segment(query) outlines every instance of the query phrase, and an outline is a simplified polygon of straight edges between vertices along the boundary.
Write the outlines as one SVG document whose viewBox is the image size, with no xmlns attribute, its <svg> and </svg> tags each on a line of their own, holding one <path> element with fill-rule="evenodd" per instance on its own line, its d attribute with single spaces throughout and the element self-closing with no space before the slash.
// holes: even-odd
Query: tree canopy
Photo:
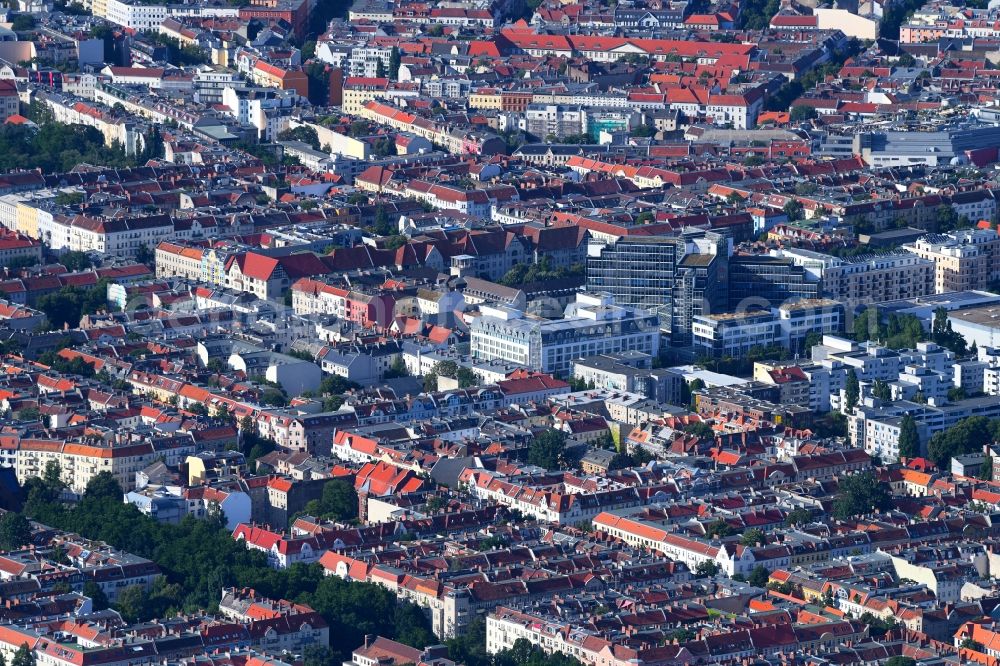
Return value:
<svg viewBox="0 0 1000 666">
<path fill-rule="evenodd" d="M 898 441 L 899 458 L 910 458 L 917 457 L 920 452 L 920 441 L 915 419 L 907 413 L 900 422 L 900 433 Z"/>
<path fill-rule="evenodd" d="M 840 478 L 839 495 L 833 505 L 833 515 L 839 519 L 847 519 L 863 515 L 876 510 L 886 510 L 892 507 L 891 493 L 887 484 L 879 480 L 871 470 L 866 470 L 860 473 Z"/>
<path fill-rule="evenodd" d="M 7 550 L 14 550 L 26 545 L 30 542 L 31 532 L 29 521 L 23 515 L 13 512 L 8 512 L 0 516 L 0 549 Z"/>
<path fill-rule="evenodd" d="M 927 444 L 928 455 L 941 469 L 946 469 L 951 457 L 981 451 L 984 445 L 991 443 L 1000 437 L 1000 419 L 991 419 L 981 416 L 973 416 L 962 420 L 949 429 L 935 433 Z"/>
<path fill-rule="evenodd" d="M 954 331 L 946 309 L 942 307 L 935 309 L 932 325 L 932 338 L 935 343 L 950 350 L 959 355 L 964 355 L 967 350 L 967 344 L 965 338 L 960 334 Z"/>
<path fill-rule="evenodd" d="M 536 263 L 519 263 L 515 265 L 499 280 L 500 284 L 511 287 L 540 282 L 547 280 L 581 275 L 585 273 L 585 269 L 582 265 L 572 266 L 568 268 L 554 267 L 549 256 L 544 256 Z"/>
<path fill-rule="evenodd" d="M 65 327 L 76 328 L 84 314 L 92 314 L 107 307 L 107 279 L 102 279 L 94 287 L 87 289 L 81 289 L 71 285 L 65 286 L 58 291 L 46 294 L 40 297 L 37 302 L 37 306 L 45 315 L 50 329 L 59 330 Z"/>
<path fill-rule="evenodd" d="M 199 520 L 189 516 L 176 525 L 157 522 L 109 491 L 107 482 L 95 483 L 76 506 L 64 506 L 39 477 L 26 484 L 25 514 L 47 525 L 81 534 L 157 562 L 164 576 L 156 581 L 140 606 L 137 593 L 123 591 L 124 598 L 118 601 L 119 610 L 144 620 L 174 609 L 184 611 L 215 610 L 222 586 L 251 587 L 267 597 L 307 604 L 323 615 L 330 627 L 330 649 L 337 663 L 346 660 L 365 634 L 383 635 L 420 648 L 436 642 L 424 613 L 411 603 L 397 600 L 393 592 L 374 584 L 346 581 L 335 576 L 324 576 L 321 566 L 298 563 L 281 571 L 269 567 L 265 553 L 250 550 L 233 538 L 217 516 Z"/>
<path fill-rule="evenodd" d="M 351 520 L 358 517 L 358 496 L 352 484 L 342 479 L 335 479 L 324 483 L 321 499 L 309 501 L 304 508 L 304 513 L 320 519 L 328 519 L 343 522 Z"/>
<path fill-rule="evenodd" d="M 24 125 L 5 124 L 0 126 L 0 170 L 7 171 L 19 169 L 39 168 L 46 172 L 67 172 L 82 163 L 115 167 L 134 166 L 135 161 L 127 156 L 120 145 L 107 148 L 103 135 L 98 129 L 82 125 L 72 125 L 49 121 L 43 124 L 37 129 Z"/>
<path fill-rule="evenodd" d="M 847 371 L 845 390 L 845 407 L 848 412 L 852 411 L 857 404 L 860 396 L 860 387 L 858 378 L 855 369 L 851 368 Z"/>
<path fill-rule="evenodd" d="M 566 437 L 563 432 L 553 429 L 547 429 L 536 436 L 529 448 L 527 463 L 552 470 L 557 469 L 565 462 L 565 443 Z"/>
</svg>

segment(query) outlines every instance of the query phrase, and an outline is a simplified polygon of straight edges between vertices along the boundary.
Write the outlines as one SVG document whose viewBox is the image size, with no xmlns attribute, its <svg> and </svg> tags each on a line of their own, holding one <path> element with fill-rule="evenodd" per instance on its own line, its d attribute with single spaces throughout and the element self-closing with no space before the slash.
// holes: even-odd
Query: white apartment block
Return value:
<svg viewBox="0 0 1000 666">
<path fill-rule="evenodd" d="M 910 402 L 899 402 L 877 408 L 861 406 L 848 419 L 852 441 L 862 445 L 867 453 L 880 456 L 884 462 L 895 461 L 899 456 L 898 442 L 902 418 L 907 413 L 914 418 L 923 445 L 935 434 L 953 426 L 963 419 L 973 416 L 1000 417 L 1000 403 L 992 396 L 982 396 L 939 406 L 933 406 Z"/>
<path fill-rule="evenodd" d="M 160 25 L 168 17 L 168 8 L 164 5 L 131 4 L 120 0 L 106 0 L 106 10 L 105 19 L 124 27 L 136 30 L 158 30 Z"/>
<path fill-rule="evenodd" d="M 808 335 L 813 332 L 825 334 L 835 333 L 843 329 L 844 313 L 843 305 L 835 301 L 822 299 L 814 299 L 785 304 L 767 311 L 697 315 L 692 318 L 692 332 L 694 345 L 699 352 L 709 356 L 725 356 L 738 357 L 744 355 L 752 348 L 777 344 L 793 349 L 799 349 Z"/>
<path fill-rule="evenodd" d="M 613 297 L 606 294 L 578 294 L 575 314 L 558 320 L 537 319 L 512 308 L 483 306 L 471 326 L 471 350 L 473 357 L 483 360 L 502 360 L 547 373 L 570 373 L 573 359 L 589 356 L 634 351 L 655 355 L 659 349 L 659 327 L 657 317 L 642 311 L 615 305 Z"/>
</svg>

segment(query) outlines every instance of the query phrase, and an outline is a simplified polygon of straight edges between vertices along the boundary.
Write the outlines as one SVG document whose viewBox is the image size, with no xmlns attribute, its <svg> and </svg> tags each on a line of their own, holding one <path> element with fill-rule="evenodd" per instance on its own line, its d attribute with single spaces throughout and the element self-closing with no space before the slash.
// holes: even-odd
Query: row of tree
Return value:
<svg viewBox="0 0 1000 666">
<path fill-rule="evenodd" d="M 347 659 L 364 634 L 383 635 L 420 648 L 435 642 L 426 615 L 415 605 L 397 600 L 392 592 L 372 584 L 345 581 L 335 576 L 325 576 L 321 566 L 297 564 L 280 571 L 270 568 L 264 553 L 249 550 L 226 530 L 221 512 L 202 520 L 189 517 L 177 525 L 162 524 L 142 514 L 133 505 L 122 503 L 123 490 L 113 476 L 105 471 L 92 478 L 80 503 L 68 507 L 59 500 L 60 485 L 58 469 L 49 469 L 43 477 L 29 480 L 24 487 L 27 494 L 24 513 L 39 522 L 106 543 L 157 562 L 164 576 L 149 593 L 140 588 L 124 591 L 117 607 L 132 620 L 141 620 L 178 611 L 215 610 L 224 586 L 250 587 L 269 597 L 287 599 L 307 604 L 322 614 L 330 626 L 330 657 L 339 662 Z"/>
<path fill-rule="evenodd" d="M 538 283 L 543 281 L 568 277 L 580 276 L 585 274 L 585 268 L 582 264 L 571 266 L 567 268 L 553 266 L 550 258 L 546 255 L 540 258 L 538 262 L 532 263 L 519 263 L 514 266 L 499 280 L 500 284 L 510 287 L 519 287 L 526 284 Z"/>
<path fill-rule="evenodd" d="M 122 501 L 122 488 L 109 472 L 101 472 L 91 480 L 81 501 L 75 506 L 64 505 L 58 497 L 63 488 L 58 465 L 48 465 L 42 477 L 32 479 L 24 486 L 28 496 L 24 513 L 45 524 L 81 534 L 155 561 L 163 573 L 148 591 L 136 585 L 122 591 L 114 607 L 131 623 L 184 611 L 216 610 L 223 586 L 249 586 L 267 597 L 287 599 L 309 605 L 324 616 L 330 627 L 330 646 L 314 646 L 304 653 L 305 666 L 336 666 L 348 659 L 365 634 L 381 635 L 421 649 L 437 642 L 424 612 L 412 603 L 398 600 L 392 592 L 373 584 L 347 581 L 335 576 L 326 576 L 319 565 L 295 564 L 284 570 L 271 570 L 263 553 L 249 550 L 231 537 L 218 513 L 202 521 L 189 517 L 177 525 L 160 524 Z M 462 634 L 445 642 L 451 659 L 467 666 L 581 666 L 577 660 L 559 653 L 547 654 L 521 638 L 510 648 L 491 655 L 486 652 L 484 622 L 477 618 Z M 31 534 L 24 515 L 12 512 L 0 517 L 0 547 L 16 548 L 27 544 Z M 335 481 L 328 484 L 322 503 L 346 512 L 348 498 Z M 99 587 L 90 582 L 83 589 L 99 609 L 110 607 Z M 18 652 L 11 666 L 32 666 L 30 651 Z"/>
<path fill-rule="evenodd" d="M 877 307 L 868 307 L 854 319 L 852 330 L 854 339 L 858 341 L 877 341 L 892 349 L 912 349 L 920 342 L 929 340 L 952 351 L 958 355 L 965 355 L 975 351 L 975 347 L 969 348 L 963 336 L 953 331 L 947 312 L 944 308 L 937 308 L 934 312 L 930 333 L 924 329 L 922 321 L 913 314 L 904 314 L 890 313 L 883 322 Z"/>
<path fill-rule="evenodd" d="M 76 328 L 85 314 L 93 314 L 108 307 L 107 294 L 107 289 L 109 282 L 107 278 L 103 278 L 90 288 L 81 288 L 71 285 L 64 286 L 57 291 L 40 296 L 36 304 L 37 308 L 45 314 L 50 330 L 60 330 L 65 327 Z"/>
<path fill-rule="evenodd" d="M 33 102 L 35 120 L 40 126 L 36 128 L 26 125 L 0 124 L 0 171 L 39 168 L 46 172 L 67 172 L 81 164 L 87 163 L 111 167 L 135 166 L 135 160 L 127 155 L 121 145 L 106 146 L 104 136 L 98 129 L 82 125 L 60 123 L 51 120 L 51 114 L 40 101 Z"/>
</svg>

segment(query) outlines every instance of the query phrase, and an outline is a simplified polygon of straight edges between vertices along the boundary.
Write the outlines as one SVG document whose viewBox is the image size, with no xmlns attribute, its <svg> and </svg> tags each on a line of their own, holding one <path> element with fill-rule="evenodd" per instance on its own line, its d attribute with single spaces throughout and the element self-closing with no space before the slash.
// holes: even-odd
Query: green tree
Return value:
<svg viewBox="0 0 1000 666">
<path fill-rule="evenodd" d="M 310 644 L 303 649 L 303 666 L 341 666 L 337 662 L 336 654 L 328 647 L 316 644 Z"/>
<path fill-rule="evenodd" d="M 104 541 L 113 546 L 157 562 L 165 580 L 157 579 L 147 597 L 145 607 L 137 605 L 126 596 L 121 605 L 131 613 L 140 615 L 164 614 L 171 608 L 188 612 L 213 611 L 218 603 L 218 590 L 223 586 L 251 587 L 266 597 L 290 599 L 309 605 L 324 617 L 330 629 L 330 648 L 339 662 L 345 661 L 356 646 L 358 634 L 376 634 L 400 640 L 412 645 L 426 646 L 435 642 L 427 617 L 410 603 L 397 600 L 393 592 L 375 585 L 343 580 L 335 576 L 324 576 L 320 566 L 297 564 L 280 571 L 270 569 L 265 554 L 249 550 L 235 539 L 217 520 L 199 520 L 189 516 L 177 524 L 159 523 L 117 497 L 85 497 L 78 504 L 69 506 L 57 501 L 45 501 L 41 479 L 31 479 L 24 485 L 29 498 L 24 508 L 32 518 L 52 527 L 77 533 L 85 538 Z"/>
<path fill-rule="evenodd" d="M 609 463 L 609 470 L 614 470 L 625 469 L 634 466 L 635 462 L 631 455 L 623 452 L 619 452 L 614 454 Z"/>
<path fill-rule="evenodd" d="M 891 388 L 888 383 L 882 380 L 874 380 L 872 387 L 872 395 L 877 398 L 884 401 L 891 401 Z"/>
<path fill-rule="evenodd" d="M 804 339 L 802 348 L 804 353 L 808 355 L 813 347 L 822 344 L 823 333 L 813 330 L 808 332 Z"/>
<path fill-rule="evenodd" d="M 696 411 L 696 403 L 695 392 L 706 388 L 705 382 L 701 378 L 696 378 L 687 383 L 687 392 L 689 396 L 690 408 L 691 411 Z"/>
<path fill-rule="evenodd" d="M 85 270 L 92 267 L 93 263 L 87 253 L 80 251 L 71 251 L 64 254 L 60 257 L 60 261 L 67 270 L 73 272 Z"/>
<path fill-rule="evenodd" d="M 699 421 L 685 425 L 682 430 L 687 433 L 695 436 L 703 440 L 714 440 L 716 435 L 715 431 L 706 423 Z"/>
<path fill-rule="evenodd" d="M 320 500 L 312 500 L 305 505 L 304 513 L 322 519 L 327 519 L 344 522 L 358 518 L 359 498 L 352 484 L 342 479 L 334 479 L 324 484 Z"/>
<path fill-rule="evenodd" d="M 528 456 L 528 463 L 547 469 L 553 470 L 558 469 L 565 461 L 565 441 L 566 437 L 563 432 L 553 429 L 547 429 L 536 436 L 529 447 Z"/>
<path fill-rule="evenodd" d="M 801 219 L 803 211 L 802 205 L 797 200 L 791 199 L 783 206 L 783 211 L 788 217 L 790 221 L 795 221 Z"/>
<path fill-rule="evenodd" d="M 791 107 L 790 116 L 790 120 L 793 122 L 801 122 L 807 120 L 813 119 L 817 117 L 817 113 L 814 107 L 806 105 L 799 105 Z"/>
<path fill-rule="evenodd" d="M 460 389 L 468 388 L 476 386 L 480 383 L 478 378 L 470 368 L 462 367 L 457 370 L 456 377 Z"/>
<path fill-rule="evenodd" d="M 724 538 L 733 535 L 735 531 L 726 521 L 720 518 L 706 526 L 706 536 L 713 538 Z"/>
<path fill-rule="evenodd" d="M 159 124 L 152 127 L 144 136 L 144 144 L 138 162 L 144 163 L 151 159 L 162 159 L 165 155 L 165 143 L 161 134 Z"/>
<path fill-rule="evenodd" d="M 11 662 L 12 666 L 35 666 L 35 659 L 34 654 L 27 643 L 23 643 L 16 651 Z"/>
<path fill-rule="evenodd" d="M 88 579 L 84 584 L 82 591 L 83 595 L 91 599 L 93 607 L 95 611 L 103 610 L 109 608 L 110 604 L 105 593 L 102 589 L 95 581 Z"/>
<path fill-rule="evenodd" d="M 79 325 L 81 318 L 84 314 L 93 314 L 99 310 L 107 307 L 107 291 L 108 279 L 102 279 L 92 288 L 83 290 L 73 286 L 65 286 L 58 291 L 45 294 L 38 299 L 37 306 L 45 315 L 51 329 L 58 330 L 65 327 L 74 328 Z"/>
<path fill-rule="evenodd" d="M 264 388 L 260 394 L 260 400 L 263 404 L 282 407 L 288 404 L 288 397 L 283 390 L 278 388 L 269 386 Z"/>
<path fill-rule="evenodd" d="M 935 310 L 932 325 L 932 338 L 935 343 L 952 351 L 961 356 L 966 354 L 966 341 L 964 336 L 953 331 L 952 326 L 945 308 L 940 307 Z"/>
<path fill-rule="evenodd" d="M 155 251 L 146 245 L 140 245 L 136 252 L 135 258 L 135 262 L 151 266 L 155 265 Z"/>
<path fill-rule="evenodd" d="M 935 217 L 931 231 L 938 233 L 944 233 L 958 228 L 959 224 L 959 217 L 953 207 L 947 204 L 940 204 L 935 211 Z"/>
<path fill-rule="evenodd" d="M 143 618 L 147 597 L 146 590 L 140 585 L 130 585 L 119 592 L 115 607 L 127 622 L 132 623 L 136 622 Z"/>
<path fill-rule="evenodd" d="M 849 413 L 857 406 L 860 395 L 860 385 L 855 368 L 850 368 L 847 373 L 845 388 L 845 411 Z"/>
<path fill-rule="evenodd" d="M 401 356 L 397 356 L 393 360 L 383 378 L 388 379 L 408 376 L 409 373 Z"/>
<path fill-rule="evenodd" d="M 720 570 L 719 564 L 712 560 L 704 560 L 706 561 L 699 562 L 695 570 L 696 576 L 700 578 L 705 577 L 712 577 L 718 574 Z"/>
<path fill-rule="evenodd" d="M 875 339 L 879 337 L 878 328 L 878 313 L 876 308 L 869 307 L 862 311 L 853 321 L 853 338 L 857 341 L 861 342 Z"/>
<path fill-rule="evenodd" d="M 389 74 L 391 79 L 397 80 L 399 75 L 399 71 L 401 64 L 401 54 L 399 49 L 397 46 L 393 46 L 390 53 L 390 57 Z"/>
<path fill-rule="evenodd" d="M 917 666 L 917 661 L 913 657 L 893 656 L 884 662 L 884 666 Z"/>
<path fill-rule="evenodd" d="M 310 102 L 315 105 L 321 106 L 325 106 L 329 104 L 330 85 L 330 73 L 324 63 L 318 61 L 314 61 L 307 64 L 304 68 L 308 82 L 308 97 Z"/>
<path fill-rule="evenodd" d="M 35 26 L 35 18 L 30 14 L 19 14 L 14 17 L 11 26 L 15 32 L 31 31 Z"/>
<path fill-rule="evenodd" d="M 868 612 L 864 612 L 860 617 L 861 622 L 868 625 L 870 635 L 877 640 L 883 638 L 887 632 L 893 629 L 897 626 L 896 620 L 892 618 L 888 619 L 883 619 Z"/>
<path fill-rule="evenodd" d="M 116 477 L 110 471 L 101 471 L 90 479 L 87 484 L 85 490 L 85 495 L 88 499 L 99 500 L 107 499 L 121 501 L 124 496 L 124 492 Z"/>
<path fill-rule="evenodd" d="M 282 141 L 299 141 L 307 144 L 315 150 L 319 150 L 321 147 L 317 132 L 315 128 L 305 125 L 301 125 L 293 129 L 287 129 L 278 134 L 278 139 Z"/>
<path fill-rule="evenodd" d="M 751 571 L 747 578 L 748 583 L 756 587 L 765 588 L 767 585 L 769 578 L 769 571 L 762 565 L 756 565 Z"/>
<path fill-rule="evenodd" d="M 492 657 L 486 651 L 486 627 L 484 619 L 476 616 L 466 627 L 464 631 L 460 632 L 454 637 L 444 641 L 447 648 L 449 658 L 457 664 L 463 664 L 467 666 L 492 666 Z"/>
<path fill-rule="evenodd" d="M 642 124 L 631 131 L 632 136 L 642 138 L 650 138 L 655 136 L 657 131 L 654 126 L 646 124 Z"/>
<path fill-rule="evenodd" d="M 902 419 L 900 425 L 900 433 L 898 442 L 899 458 L 916 458 L 920 453 L 920 441 L 915 419 L 910 414 L 906 414 Z"/>
<path fill-rule="evenodd" d="M 59 494 L 66 486 L 62 479 L 62 471 L 59 462 L 52 460 L 47 461 L 43 472 L 42 479 L 43 483 L 50 489 L 54 497 L 58 497 Z"/>
<path fill-rule="evenodd" d="M 447 360 L 436 363 L 432 371 L 439 376 L 453 379 L 457 378 L 457 375 L 459 367 L 455 361 Z"/>
<path fill-rule="evenodd" d="M 891 495 L 887 484 L 879 480 L 871 470 L 866 470 L 860 473 L 847 476 L 840 479 L 838 490 L 839 494 L 833 505 L 833 514 L 836 518 L 844 520 L 856 517 L 877 511 L 883 511 L 892 507 Z"/>
<path fill-rule="evenodd" d="M 935 433 L 927 444 L 928 455 L 940 468 L 947 469 L 951 458 L 958 455 L 982 451 L 984 446 L 997 438 L 999 422 L 990 420 L 981 416 L 973 416 L 962 420 L 949 429 Z"/>
<path fill-rule="evenodd" d="M 762 530 L 755 528 L 753 528 L 745 531 L 741 539 L 741 543 L 745 546 L 756 546 L 766 544 L 766 537 Z"/>
<path fill-rule="evenodd" d="M 425 393 L 432 393 L 438 391 L 438 377 L 436 373 L 430 372 L 424 376 L 423 389 Z"/>
<path fill-rule="evenodd" d="M 381 205 L 376 207 L 373 230 L 378 236 L 388 236 L 398 232 L 398 224 L 394 223 L 385 207 Z"/>
<path fill-rule="evenodd" d="M 574 658 L 567 656 L 560 652 L 547 654 L 539 647 L 534 645 L 525 639 L 521 638 L 517 640 L 511 648 L 495 653 L 493 660 L 493 666 L 580 666 L 580 662 Z"/>
<path fill-rule="evenodd" d="M 29 521 L 20 513 L 8 512 L 0 516 L 0 549 L 9 551 L 18 549 L 28 544 L 31 539 L 31 529 Z"/>
<path fill-rule="evenodd" d="M 787 514 L 783 523 L 788 527 L 792 527 L 808 523 L 812 520 L 812 515 L 810 511 L 802 507 L 798 507 Z"/>
<path fill-rule="evenodd" d="M 319 391 L 324 395 L 341 395 L 351 391 L 358 390 L 362 387 L 355 382 L 336 375 L 326 375 L 321 382 Z"/>
</svg>

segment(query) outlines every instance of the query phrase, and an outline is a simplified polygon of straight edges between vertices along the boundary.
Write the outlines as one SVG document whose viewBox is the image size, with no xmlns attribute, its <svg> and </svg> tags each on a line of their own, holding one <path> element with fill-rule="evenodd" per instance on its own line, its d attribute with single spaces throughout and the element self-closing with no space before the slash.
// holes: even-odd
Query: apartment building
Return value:
<svg viewBox="0 0 1000 666">
<path fill-rule="evenodd" d="M 525 131 L 539 139 L 543 140 L 550 135 L 560 139 L 572 135 L 579 135 L 588 133 L 588 115 L 585 109 L 579 106 L 565 106 L 553 104 L 529 104 L 525 113 Z"/>
<path fill-rule="evenodd" d="M 168 16 L 168 10 L 165 4 L 148 4 L 136 2 L 128 2 L 121 0 L 107 0 L 104 2 L 105 12 L 104 17 L 111 22 L 124 27 L 139 31 L 150 30 L 154 31 L 158 30 L 160 25 Z"/>
<path fill-rule="evenodd" d="M 178 277 L 194 281 L 200 280 L 202 276 L 202 265 L 204 252 L 201 248 L 184 246 L 164 241 L 157 244 L 155 252 L 155 271 L 157 277 Z"/>
<path fill-rule="evenodd" d="M 23 259 L 28 259 L 38 262 L 42 260 L 42 244 L 36 240 L 29 238 L 24 235 L 0 227 L 0 265 L 7 266 L 14 260 Z"/>
<path fill-rule="evenodd" d="M 157 455 L 150 443 L 125 441 L 112 443 L 92 441 L 80 442 L 68 442 L 57 440 L 25 439 L 19 441 L 15 455 L 15 474 L 22 485 L 30 478 L 42 476 L 49 462 L 59 464 L 62 479 L 72 491 L 79 493 L 84 492 L 89 481 L 100 472 L 111 472 L 126 491 L 135 489 L 135 473 L 155 462 Z"/>
<path fill-rule="evenodd" d="M 344 82 L 342 106 L 345 113 L 358 114 L 365 108 L 365 104 L 377 99 L 390 100 L 398 100 L 416 97 L 419 95 L 419 85 L 414 83 L 402 83 L 392 82 L 388 78 L 364 77 L 347 77 Z"/>
<path fill-rule="evenodd" d="M 923 448 L 932 436 L 955 425 L 960 421 L 971 416 L 1000 417 L 1000 405 L 992 395 L 958 401 L 940 406 L 933 406 L 912 402 L 899 402 L 879 408 L 859 407 L 848 419 L 852 441 L 857 442 L 871 455 L 879 455 L 883 461 L 891 462 L 899 459 L 899 438 L 903 417 L 908 414 L 914 419 Z"/>
<path fill-rule="evenodd" d="M 395 97 L 412 97 L 418 94 L 417 89 L 411 90 L 398 84 L 390 89 L 381 84 L 384 79 L 364 79 L 349 87 L 345 81 L 343 109 L 347 113 L 350 99 L 351 108 L 360 105 L 354 113 L 362 117 L 403 131 L 412 133 L 444 148 L 454 154 L 490 155 L 507 151 L 506 142 L 495 134 L 471 127 L 454 127 L 448 123 L 439 124 L 377 100 Z"/>
<path fill-rule="evenodd" d="M 500 607 L 486 618 L 486 651 L 492 654 L 511 649 L 517 640 L 523 639 L 549 653 L 558 652 L 578 660 L 587 666 L 627 666 L 639 661 L 632 656 L 637 654 L 637 650 L 616 650 L 613 643 L 598 635 L 577 630 L 571 632 L 570 627 L 541 620 L 530 612 L 508 607 Z M 672 657 L 676 654 L 677 660 L 669 663 L 686 663 L 694 659 L 693 654 L 684 647 L 669 646 L 660 652 L 668 652 Z"/>
<path fill-rule="evenodd" d="M 934 290 L 938 293 L 983 289 L 1000 278 L 1000 235 L 993 229 L 967 229 L 944 234 L 928 235 L 903 248 L 923 259 L 933 261 L 935 266 Z"/>
<path fill-rule="evenodd" d="M 299 279 L 328 273 L 332 270 L 313 253 L 301 253 L 279 257 L 272 257 L 247 251 L 233 258 L 226 266 L 226 285 L 236 290 L 251 293 L 260 298 L 271 299 L 279 297 Z"/>
<path fill-rule="evenodd" d="M 694 346 L 699 353 L 712 357 L 730 356 L 736 358 L 743 356 L 753 347 L 763 347 L 776 344 L 794 350 L 801 350 L 807 335 L 814 333 L 830 334 L 842 330 L 845 316 L 843 305 L 837 301 L 822 299 L 809 299 L 782 304 L 779 308 L 755 311 L 701 315 L 694 316 L 692 324 Z"/>
<path fill-rule="evenodd" d="M 907 253 L 860 258 L 852 261 L 839 261 L 822 271 L 822 291 L 827 297 L 850 303 L 873 303 L 922 297 L 935 292 L 936 265 L 934 260 Z"/>
<path fill-rule="evenodd" d="M 707 562 L 716 562 L 720 554 L 719 546 L 671 533 L 659 525 L 631 516 L 613 512 L 604 512 L 593 518 L 593 525 L 595 530 L 621 540 L 629 545 L 658 552 L 675 561 L 683 562 L 692 571 L 696 570 L 699 564 Z"/>
<path fill-rule="evenodd" d="M 316 314 L 333 315 L 339 319 L 354 322 L 362 326 L 387 325 L 392 321 L 395 311 L 395 297 L 389 293 L 369 293 L 338 287 L 310 278 L 302 278 L 292 285 L 292 307 L 296 314 Z"/>
<path fill-rule="evenodd" d="M 538 319 L 513 308 L 483 306 L 471 326 L 471 353 L 476 359 L 506 361 L 541 372 L 568 374 L 575 359 L 587 356 L 635 351 L 654 355 L 658 353 L 660 341 L 657 315 L 616 305 L 613 297 L 607 294 L 578 294 L 575 315 L 555 320 Z"/>
<path fill-rule="evenodd" d="M 352 410 L 305 414 L 275 410 L 261 412 L 257 419 L 259 434 L 274 441 L 282 450 L 307 452 L 314 455 L 326 456 L 330 454 L 333 438 L 338 429 L 356 423 L 356 418 Z"/>
<path fill-rule="evenodd" d="M 541 520 L 562 525 L 570 525 L 592 520 L 603 512 L 639 506 L 643 501 L 634 488 L 626 487 L 604 489 L 588 492 L 575 492 L 565 489 L 536 488 L 524 483 L 508 481 L 489 472 L 468 468 L 459 477 L 460 482 L 467 484 L 471 493 L 482 499 L 490 500 Z"/>
<path fill-rule="evenodd" d="M 699 354 L 711 357 L 743 357 L 751 348 L 773 345 L 777 339 L 778 327 L 773 314 L 769 311 L 756 311 L 754 312 L 743 312 L 697 315 L 693 318 L 692 325 L 693 344 Z"/>
</svg>

